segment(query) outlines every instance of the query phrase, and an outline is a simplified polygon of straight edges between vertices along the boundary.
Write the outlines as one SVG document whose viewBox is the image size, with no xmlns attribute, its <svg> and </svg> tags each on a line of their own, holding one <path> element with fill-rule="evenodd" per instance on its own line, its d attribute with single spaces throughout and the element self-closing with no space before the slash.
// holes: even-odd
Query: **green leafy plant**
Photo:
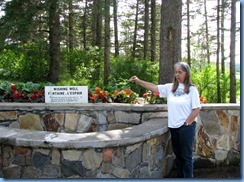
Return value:
<svg viewBox="0 0 244 182">
<path fill-rule="evenodd" d="M 14 81 L 18 80 L 19 81 L 25 82 L 29 81 L 36 82 L 45 81 L 47 77 L 48 73 L 49 65 L 48 46 L 44 41 L 40 40 L 36 40 L 35 43 L 27 43 L 22 45 L 17 48 L 13 49 L 5 49 L 1 52 L 0 59 L 0 78 L 5 80 Z"/>
<path fill-rule="evenodd" d="M 18 83 L 13 83 L 6 81 L 4 81 L 0 83 L 0 102 L 45 102 L 45 98 L 44 91 L 45 86 L 49 86 L 54 84 L 51 83 L 36 83 L 30 82 L 24 83 L 16 82 Z"/>
</svg>

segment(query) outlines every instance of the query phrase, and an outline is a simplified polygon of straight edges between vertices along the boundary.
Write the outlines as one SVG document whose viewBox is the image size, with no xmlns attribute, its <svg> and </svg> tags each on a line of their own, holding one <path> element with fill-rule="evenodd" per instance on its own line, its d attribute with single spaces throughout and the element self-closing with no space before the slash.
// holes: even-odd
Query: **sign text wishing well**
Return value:
<svg viewBox="0 0 244 182">
<path fill-rule="evenodd" d="M 88 86 L 45 86 L 45 103 L 88 103 Z"/>
</svg>

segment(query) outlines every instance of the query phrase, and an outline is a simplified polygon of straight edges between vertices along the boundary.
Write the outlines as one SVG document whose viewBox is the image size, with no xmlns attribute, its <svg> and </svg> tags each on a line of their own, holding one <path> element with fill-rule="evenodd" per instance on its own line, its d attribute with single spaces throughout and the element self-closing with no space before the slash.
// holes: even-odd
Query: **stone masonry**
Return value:
<svg viewBox="0 0 244 182">
<path fill-rule="evenodd" d="M 172 151 L 169 132 L 167 128 L 167 105 L 119 104 L 51 104 L 29 103 L 0 103 L 0 177 L 7 178 L 161 178 L 167 176 L 173 168 L 174 162 L 174 156 Z M 214 167 L 222 165 L 240 165 L 240 105 L 234 104 L 203 104 L 200 112 L 196 130 L 196 137 L 194 149 L 195 168 L 210 167 Z"/>
</svg>

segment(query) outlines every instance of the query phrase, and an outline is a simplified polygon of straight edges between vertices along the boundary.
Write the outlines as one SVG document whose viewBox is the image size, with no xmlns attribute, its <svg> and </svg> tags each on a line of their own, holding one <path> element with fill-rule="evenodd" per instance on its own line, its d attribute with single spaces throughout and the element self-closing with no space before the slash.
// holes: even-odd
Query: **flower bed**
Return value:
<svg viewBox="0 0 244 182">
<path fill-rule="evenodd" d="M 44 91 L 45 86 L 54 86 L 54 84 L 50 83 L 38 83 L 40 84 L 30 82 L 24 83 L 18 83 L 14 84 L 6 81 L 0 83 L 0 102 L 25 102 L 44 103 L 45 101 L 45 95 Z M 89 88 L 88 95 L 88 102 L 91 103 L 136 103 L 138 102 L 139 94 L 138 94 L 130 89 L 129 87 L 125 89 L 117 90 L 119 89 L 109 90 L 103 90 L 99 87 L 94 87 L 96 88 Z M 165 100 L 159 98 L 159 95 L 154 93 L 149 92 L 144 94 L 143 93 L 144 102 L 148 103 L 153 104 L 165 103 Z"/>
<path fill-rule="evenodd" d="M 9 82 L 5 81 L 0 83 L 0 102 L 41 102 L 45 102 L 45 98 L 44 91 L 45 86 L 49 86 L 53 84 L 50 83 L 42 83 L 38 84 L 30 82 L 24 83 L 19 83 L 13 84 Z"/>
<path fill-rule="evenodd" d="M 49 82 L 45 83 L 34 83 L 30 82 L 24 83 L 18 83 L 14 84 L 6 81 L 0 83 L 0 102 L 24 102 L 45 103 L 45 95 L 44 91 L 46 86 L 53 86 L 55 85 Z M 118 89 L 103 90 L 99 87 L 89 88 L 88 93 L 88 102 L 91 103 L 129 103 L 131 104 L 138 103 L 139 98 L 139 94 L 131 90 L 129 86 L 125 89 L 118 90 Z M 159 97 L 159 93 L 155 92 L 148 91 L 142 95 L 143 101 L 140 101 L 141 102 L 149 104 L 165 104 L 167 99 Z M 199 98 L 202 103 L 206 103 L 206 99 L 202 96 Z"/>
</svg>

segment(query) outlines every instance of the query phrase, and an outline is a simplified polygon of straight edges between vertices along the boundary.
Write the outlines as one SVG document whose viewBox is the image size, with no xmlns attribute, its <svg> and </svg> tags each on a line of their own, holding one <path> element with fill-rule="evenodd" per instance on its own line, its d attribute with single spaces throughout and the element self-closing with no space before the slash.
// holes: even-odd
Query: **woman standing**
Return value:
<svg viewBox="0 0 244 182">
<path fill-rule="evenodd" d="M 190 69 L 189 65 L 184 62 L 177 62 L 174 67 L 174 74 L 173 83 L 169 83 L 162 85 L 156 85 L 152 83 L 141 80 L 138 77 L 134 76 L 131 77 L 131 81 L 136 83 L 140 85 L 145 88 L 154 92 L 158 92 L 160 97 L 167 97 L 168 113 L 168 126 L 170 130 L 173 150 L 176 157 L 177 177 L 182 178 L 193 178 L 193 166 L 194 162 L 193 157 L 193 150 L 196 124 L 197 120 L 197 116 L 200 110 L 201 106 L 199 98 L 199 94 L 196 86 L 194 86 L 191 80 Z"/>
</svg>

